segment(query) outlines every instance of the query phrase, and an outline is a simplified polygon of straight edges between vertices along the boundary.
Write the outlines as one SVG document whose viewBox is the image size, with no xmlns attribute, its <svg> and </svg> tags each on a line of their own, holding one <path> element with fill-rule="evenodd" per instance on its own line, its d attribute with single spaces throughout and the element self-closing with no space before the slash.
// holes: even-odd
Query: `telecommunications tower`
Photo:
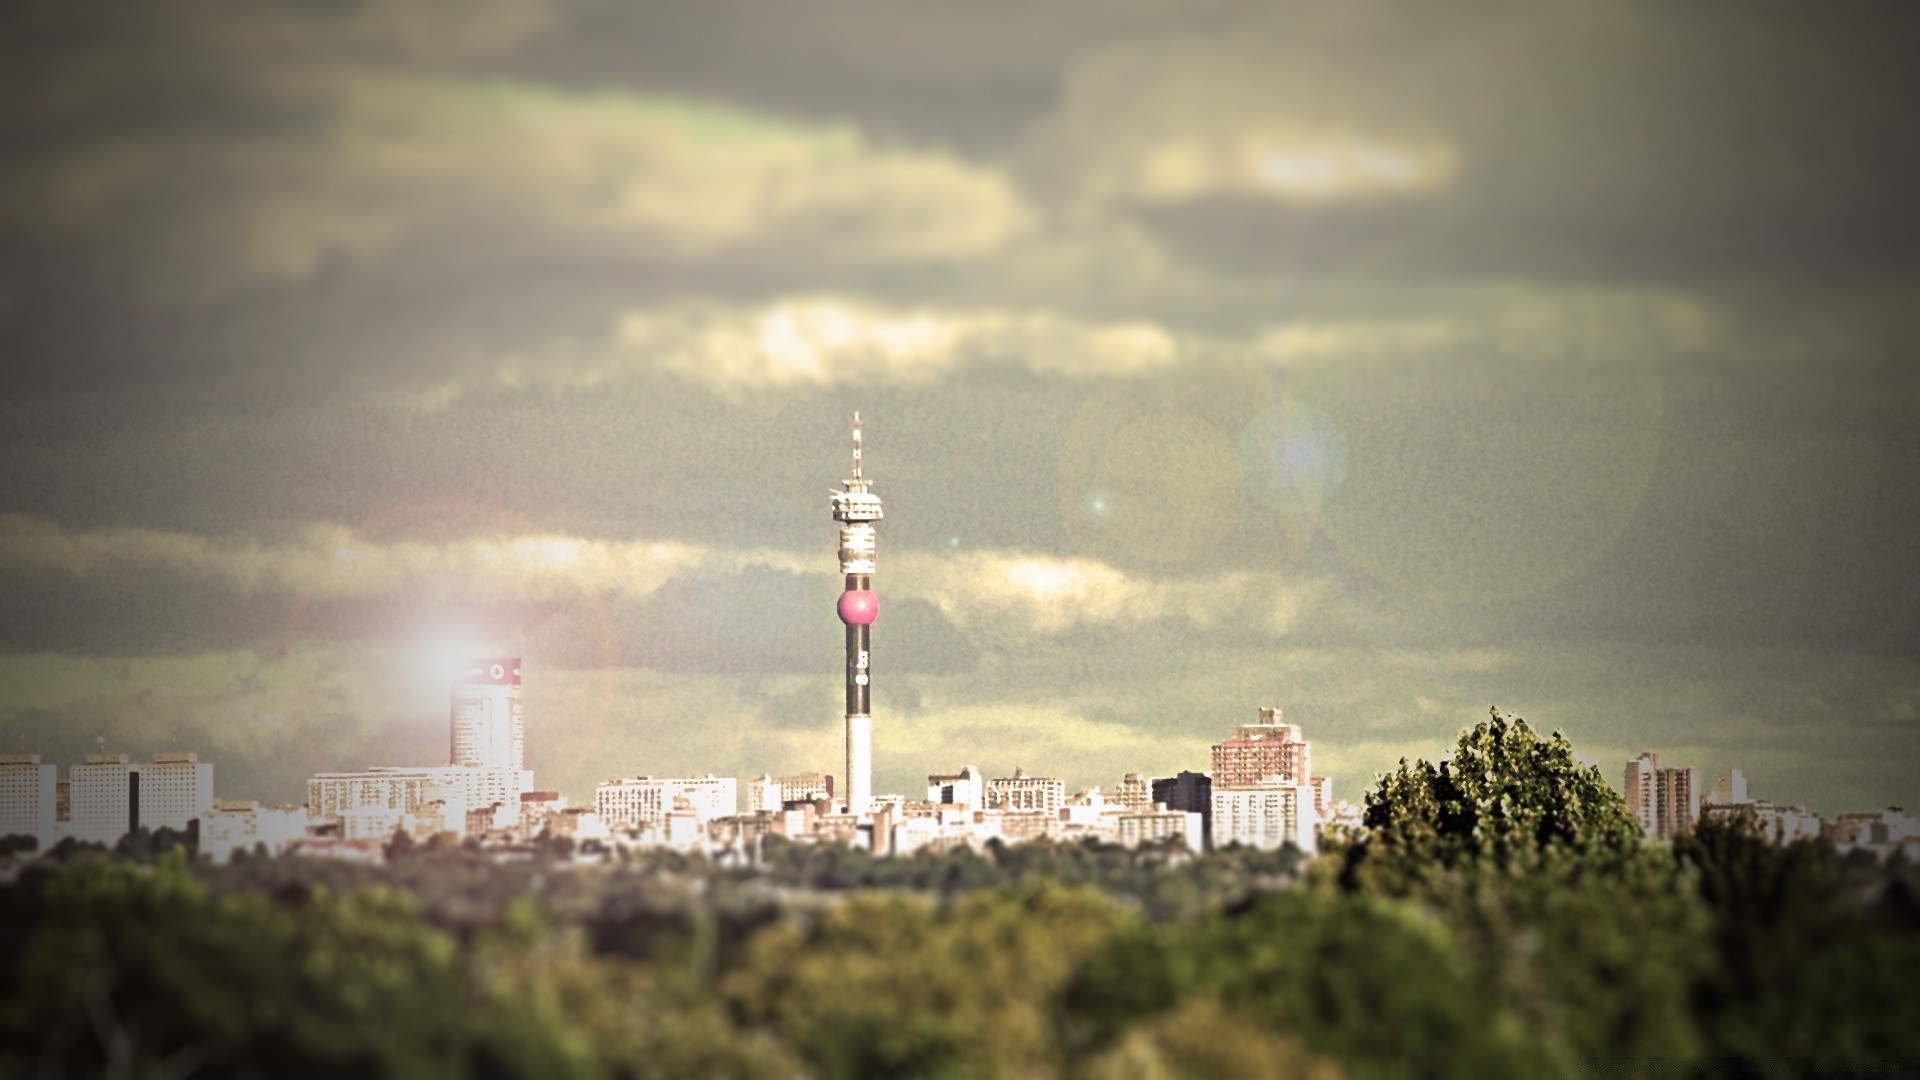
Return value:
<svg viewBox="0 0 1920 1080">
<path fill-rule="evenodd" d="M 862 471 L 862 427 L 857 411 L 852 426 L 852 474 L 831 497 L 833 519 L 840 523 L 839 562 L 846 583 L 837 604 L 838 616 L 845 625 L 846 657 L 846 809 L 850 814 L 863 815 L 871 810 L 872 770 L 870 700 L 871 664 L 869 629 L 878 612 L 878 599 L 870 587 L 876 556 L 874 523 L 882 518 L 881 499 L 870 492 Z"/>
</svg>

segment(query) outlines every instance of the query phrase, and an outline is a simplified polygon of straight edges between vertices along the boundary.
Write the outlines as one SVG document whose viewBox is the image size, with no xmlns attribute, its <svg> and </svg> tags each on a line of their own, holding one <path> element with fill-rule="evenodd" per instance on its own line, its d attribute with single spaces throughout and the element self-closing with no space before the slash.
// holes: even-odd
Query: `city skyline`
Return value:
<svg viewBox="0 0 1920 1080">
<path fill-rule="evenodd" d="M 825 544 L 819 494 L 845 471 L 845 418 L 859 410 L 888 503 L 873 731 L 874 792 L 912 792 L 956 765 L 1044 769 L 1073 788 L 1200 769 L 1221 732 L 1276 702 L 1313 734 L 1315 766 L 1354 801 L 1401 757 L 1435 757 L 1492 705 L 1561 731 L 1611 781 L 1642 750 L 1713 777 L 1739 767 L 1770 800 L 1829 813 L 1920 803 L 1920 571 L 1915 209 L 1899 34 L 1770 3 L 1721 9 L 1491 7 L 1445 18 L 1410 4 L 1344 11 L 1247 4 L 1068 4 L 1028 13 L 846 3 L 775 19 L 725 2 L 692 11 L 501 2 L 453 14 L 429 5 L 143 13 L 26 5 L 0 15 L 0 132 L 16 150 L 0 163 L 0 446 L 0 750 L 77 763 L 92 752 L 196 751 L 219 766 L 222 795 L 294 803 L 312 774 L 444 756 L 446 654 L 525 658 L 525 766 L 577 800 L 608 776 L 839 773 L 847 750 L 834 600 L 847 586 Z"/>
</svg>

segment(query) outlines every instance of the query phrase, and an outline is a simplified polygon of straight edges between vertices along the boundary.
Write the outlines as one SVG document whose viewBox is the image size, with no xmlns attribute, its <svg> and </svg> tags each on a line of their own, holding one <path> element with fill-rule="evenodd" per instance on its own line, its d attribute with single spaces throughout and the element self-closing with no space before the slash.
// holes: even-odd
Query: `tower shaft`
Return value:
<svg viewBox="0 0 1920 1080">
<path fill-rule="evenodd" d="M 833 518 L 840 523 L 839 561 L 846 583 L 838 604 L 838 614 L 845 625 L 846 661 L 846 763 L 846 810 L 859 816 L 871 812 L 872 764 L 870 698 L 872 662 L 870 626 L 877 614 L 878 600 L 870 585 L 876 566 L 876 538 L 873 524 L 882 517 L 881 499 L 872 493 L 863 472 L 861 427 L 858 413 L 854 414 L 852 475 L 832 497 Z"/>
</svg>

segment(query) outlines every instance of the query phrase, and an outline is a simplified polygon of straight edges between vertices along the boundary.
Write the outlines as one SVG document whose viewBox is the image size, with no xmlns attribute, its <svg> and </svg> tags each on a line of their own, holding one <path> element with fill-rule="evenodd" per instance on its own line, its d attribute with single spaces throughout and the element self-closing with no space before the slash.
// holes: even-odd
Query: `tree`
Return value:
<svg viewBox="0 0 1920 1080">
<path fill-rule="evenodd" d="M 1454 754 L 1439 764 L 1403 761 L 1367 798 L 1364 835 L 1345 849 L 1341 878 L 1347 886 L 1405 895 L 1452 874 L 1486 872 L 1512 877 L 1549 868 L 1609 871 L 1639 853 L 1643 833 L 1623 800 L 1593 768 L 1579 764 L 1568 741 L 1559 731 L 1542 740 L 1524 720 L 1494 710 L 1489 719 L 1460 735 Z"/>
</svg>

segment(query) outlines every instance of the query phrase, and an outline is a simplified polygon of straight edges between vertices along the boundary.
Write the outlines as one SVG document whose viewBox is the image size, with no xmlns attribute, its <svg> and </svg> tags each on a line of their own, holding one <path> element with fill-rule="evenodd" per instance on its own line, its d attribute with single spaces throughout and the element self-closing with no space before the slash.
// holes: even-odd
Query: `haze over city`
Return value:
<svg viewBox="0 0 1920 1080">
<path fill-rule="evenodd" d="M 490 3 L 286 7 L 15 5 L 0 14 L 0 589 L 0 748 L 72 763 L 91 751 L 193 750 L 217 764 L 221 796 L 297 803 L 312 773 L 445 757 L 449 668 L 463 656 L 523 657 L 527 766 L 576 799 L 612 776 L 837 772 L 843 753 L 841 581 L 827 494 L 846 475 L 849 416 L 866 421 L 866 470 L 883 496 L 872 709 L 874 789 L 908 793 L 967 763 L 998 777 L 1023 766 L 1081 786 L 1205 767 L 1207 746 L 1264 705 L 1283 704 L 1347 799 L 1402 757 L 1437 757 L 1493 704 L 1567 733 L 1609 778 L 1643 749 L 1714 775 L 1736 766 L 1769 798 L 1829 812 L 1920 802 L 1916 316 L 1920 166 L 1902 105 L 1916 96 L 1906 34 L 1787 5 L 1422 8 L 1203 3 L 757 6 L 683 6 Z"/>
</svg>

